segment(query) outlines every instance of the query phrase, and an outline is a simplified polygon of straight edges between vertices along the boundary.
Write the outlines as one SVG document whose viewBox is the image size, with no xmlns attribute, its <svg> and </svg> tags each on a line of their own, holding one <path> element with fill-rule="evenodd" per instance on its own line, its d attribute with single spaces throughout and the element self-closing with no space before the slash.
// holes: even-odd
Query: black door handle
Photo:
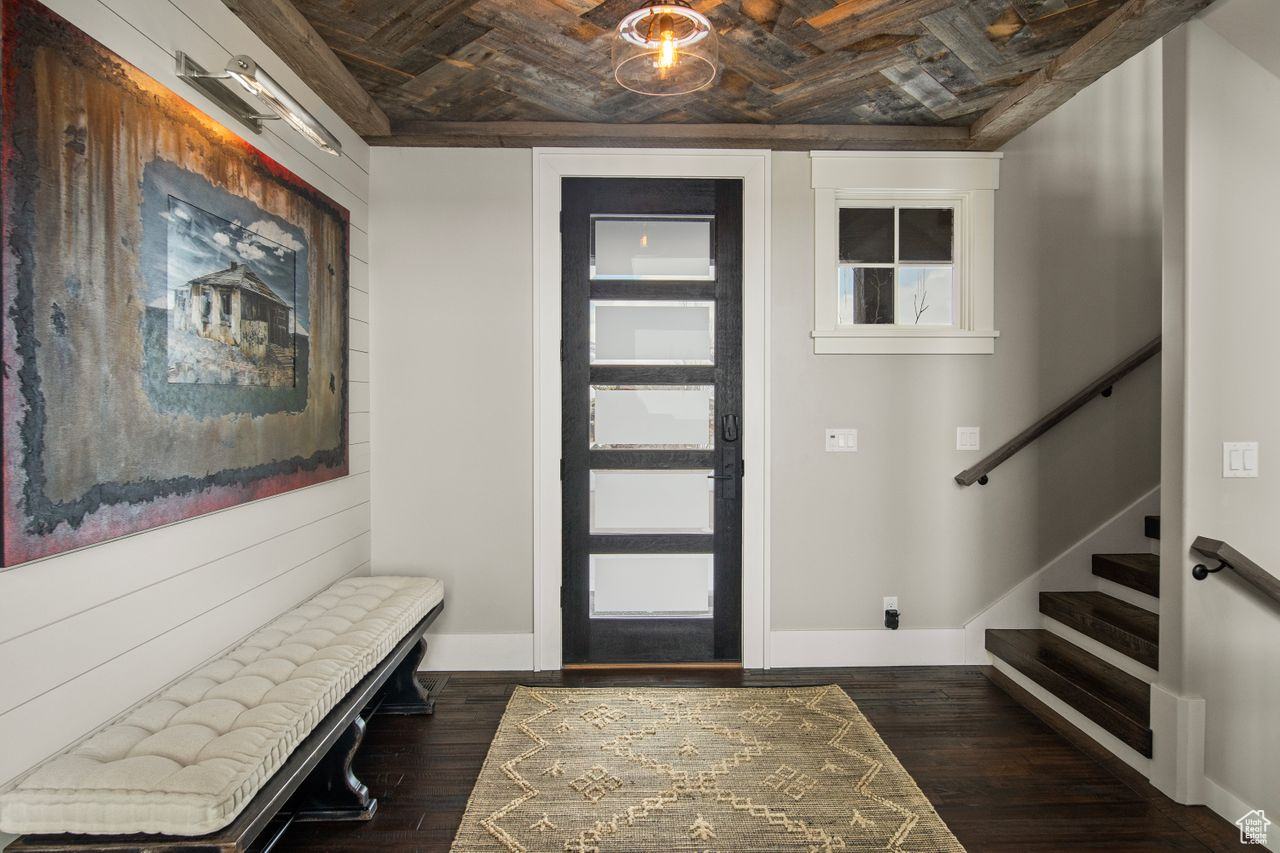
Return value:
<svg viewBox="0 0 1280 853">
<path fill-rule="evenodd" d="M 727 414 L 722 417 L 722 431 L 721 436 L 723 441 L 728 442 L 735 442 L 739 440 L 740 436 L 739 420 L 737 415 L 733 414 Z"/>
<path fill-rule="evenodd" d="M 719 473 L 708 474 L 708 479 L 722 481 L 721 485 L 717 487 L 720 498 L 728 500 L 737 500 L 738 494 L 738 481 L 740 474 L 739 454 L 735 447 L 725 447 L 720 450 Z"/>
</svg>

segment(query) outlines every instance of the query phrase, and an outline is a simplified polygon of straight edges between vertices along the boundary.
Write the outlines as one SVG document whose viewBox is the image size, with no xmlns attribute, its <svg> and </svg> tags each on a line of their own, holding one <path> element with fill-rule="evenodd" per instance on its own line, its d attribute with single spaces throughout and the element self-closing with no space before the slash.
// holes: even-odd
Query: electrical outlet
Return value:
<svg viewBox="0 0 1280 853">
<path fill-rule="evenodd" d="M 957 427 L 956 434 L 956 450 L 961 451 L 978 451 L 980 448 L 980 427 Z"/>
<path fill-rule="evenodd" d="M 897 596 L 886 596 L 883 600 L 884 604 L 882 609 L 887 610 L 897 610 L 899 609 Z"/>
<path fill-rule="evenodd" d="M 858 448 L 858 433 L 857 429 L 839 428 L 827 428 L 825 432 L 825 448 L 827 452 L 856 452 Z"/>
</svg>

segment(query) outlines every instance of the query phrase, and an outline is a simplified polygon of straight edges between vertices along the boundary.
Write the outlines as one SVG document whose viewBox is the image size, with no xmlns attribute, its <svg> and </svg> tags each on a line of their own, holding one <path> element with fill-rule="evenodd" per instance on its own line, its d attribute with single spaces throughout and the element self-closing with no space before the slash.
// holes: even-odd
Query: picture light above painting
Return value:
<svg viewBox="0 0 1280 853">
<path fill-rule="evenodd" d="M 232 57 L 222 72 L 208 72 L 180 50 L 176 56 L 176 72 L 178 76 L 208 96 L 255 132 L 261 132 L 263 120 L 282 120 L 314 145 L 327 153 L 337 156 L 341 154 L 341 145 L 338 139 L 300 104 L 250 57 L 242 55 Z M 268 114 L 257 114 L 240 98 L 235 95 L 223 84 L 223 80 L 233 80 L 272 111 Z"/>
<path fill-rule="evenodd" d="M 7 567 L 347 475 L 348 211 L 35 0 L 1 0 L 5 38 L 2 87 L 4 103 L 0 297 L 3 313 L 3 565 Z"/>
</svg>

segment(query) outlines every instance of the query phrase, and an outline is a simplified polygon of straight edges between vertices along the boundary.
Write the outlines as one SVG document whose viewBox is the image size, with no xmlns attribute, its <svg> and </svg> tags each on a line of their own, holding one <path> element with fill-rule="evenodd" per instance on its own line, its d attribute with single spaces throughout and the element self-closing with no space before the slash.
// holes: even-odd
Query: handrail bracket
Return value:
<svg viewBox="0 0 1280 853">
<path fill-rule="evenodd" d="M 1196 564 L 1192 570 L 1193 577 L 1197 580 L 1204 580 L 1211 574 L 1227 569 L 1258 592 L 1271 600 L 1275 604 L 1280 605 L 1280 579 L 1268 571 L 1224 541 L 1200 536 L 1193 541 L 1191 551 L 1217 561 L 1218 566 L 1211 568 L 1204 564 Z"/>
<path fill-rule="evenodd" d="M 1201 581 L 1205 580 L 1211 574 L 1217 573 L 1230 566 L 1224 562 L 1219 562 L 1217 566 L 1211 568 L 1202 563 L 1195 565 L 1192 570 L 1192 575 L 1196 580 Z"/>
</svg>

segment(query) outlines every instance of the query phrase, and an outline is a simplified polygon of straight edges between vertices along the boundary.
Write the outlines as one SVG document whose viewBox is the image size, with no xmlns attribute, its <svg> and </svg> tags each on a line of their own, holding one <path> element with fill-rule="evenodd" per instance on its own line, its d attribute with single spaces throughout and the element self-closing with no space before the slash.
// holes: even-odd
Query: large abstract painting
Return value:
<svg viewBox="0 0 1280 853">
<path fill-rule="evenodd" d="M 347 474 L 348 211 L 34 0 L 0 0 L 3 4 L 3 281 L 3 565 L 11 566 Z"/>
</svg>

